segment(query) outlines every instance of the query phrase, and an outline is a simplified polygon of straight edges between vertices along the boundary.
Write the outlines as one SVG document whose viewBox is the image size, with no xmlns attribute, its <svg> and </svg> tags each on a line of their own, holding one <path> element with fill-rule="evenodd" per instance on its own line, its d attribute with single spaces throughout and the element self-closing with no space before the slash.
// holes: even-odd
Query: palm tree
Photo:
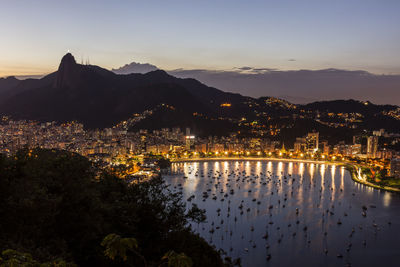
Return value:
<svg viewBox="0 0 400 267">
<path fill-rule="evenodd" d="M 123 238 L 120 236 L 116 234 L 108 234 L 103 240 L 101 244 L 105 248 L 104 255 L 113 260 L 117 257 L 121 257 L 124 261 L 127 261 L 127 251 L 131 251 L 132 252 L 142 259 L 144 266 L 147 266 L 147 263 L 144 257 L 137 251 L 138 247 L 138 243 L 136 239 L 134 238 Z"/>
</svg>

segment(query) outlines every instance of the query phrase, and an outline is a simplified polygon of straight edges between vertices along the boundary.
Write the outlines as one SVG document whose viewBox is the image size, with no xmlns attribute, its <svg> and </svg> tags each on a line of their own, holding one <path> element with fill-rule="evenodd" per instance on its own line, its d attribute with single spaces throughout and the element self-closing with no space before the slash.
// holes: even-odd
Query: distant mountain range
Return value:
<svg viewBox="0 0 400 267">
<path fill-rule="evenodd" d="M 364 101 L 368 100 L 380 104 L 400 104 L 400 75 L 377 75 L 362 71 L 351 71 L 334 69 L 286 71 L 263 69 L 265 70 L 250 68 L 245 71 L 219 71 L 197 70 L 179 70 L 171 71 L 168 73 L 181 78 L 192 77 L 210 86 L 214 86 L 223 90 L 258 97 L 267 95 L 282 98 L 295 103 L 302 104 L 320 100 L 353 99 Z"/>
<path fill-rule="evenodd" d="M 350 99 L 355 99 L 363 101 L 368 100 L 380 104 L 400 104 L 400 75 L 377 75 L 364 71 L 352 71 L 336 69 L 310 70 L 285 71 L 267 68 L 242 67 L 231 70 L 217 71 L 202 69 L 186 70 L 188 69 L 181 69 L 166 71 L 172 75 L 181 78 L 194 78 L 206 84 L 220 89 L 226 91 L 254 97 L 259 97 L 267 95 L 284 99 L 297 104 L 303 104 L 321 100 Z M 141 73 L 157 69 L 155 65 L 146 64 L 132 63 L 113 71 L 118 74 Z"/>
<path fill-rule="evenodd" d="M 208 86 L 192 78 L 177 78 L 170 74 L 179 72 L 181 76 L 189 75 L 190 72 L 178 71 L 168 73 L 158 69 L 143 74 L 139 73 L 125 74 L 133 70 L 144 72 L 148 68 L 152 69 L 156 66 L 141 64 L 130 64 L 113 72 L 98 66 L 77 64 L 74 57 L 68 53 L 62 59 L 58 70 L 42 78 L 20 80 L 14 77 L 0 78 L 0 114 L 9 115 L 17 119 L 30 119 L 42 121 L 55 121 L 62 122 L 75 120 L 84 123 L 87 128 L 99 128 L 110 127 L 130 118 L 135 114 L 152 109 L 152 114 L 133 126 L 130 130 L 145 129 L 156 129 L 164 127 L 191 127 L 199 135 L 221 135 L 236 131 L 246 134 L 269 134 L 270 129 L 279 129 L 281 134 L 291 140 L 313 129 L 336 138 L 348 137 L 357 132 L 384 128 L 392 132 L 398 132 L 400 128 L 400 120 L 396 117 L 400 110 L 396 105 L 377 105 L 367 102 L 348 100 L 317 102 L 305 105 L 294 105 L 287 101 L 271 97 L 255 98 L 227 92 Z M 264 75 L 288 77 L 305 73 L 310 80 L 315 73 L 307 71 L 283 74 L 268 70 Z M 339 75 L 342 71 L 334 70 L 325 70 L 317 73 L 325 73 L 326 77 Z M 348 113 L 348 117 L 332 118 L 329 112 Z M 358 76 L 374 80 L 369 73 L 359 72 Z M 354 76 L 353 72 L 344 72 L 340 76 Z M 252 74 L 231 74 L 248 76 L 250 87 Z M 307 89 L 303 93 L 298 95 L 308 99 Z M 337 129 L 330 125 L 338 125 L 343 128 Z M 396 99 L 395 91 L 390 98 Z M 316 83 L 325 79 L 316 79 Z"/>
</svg>

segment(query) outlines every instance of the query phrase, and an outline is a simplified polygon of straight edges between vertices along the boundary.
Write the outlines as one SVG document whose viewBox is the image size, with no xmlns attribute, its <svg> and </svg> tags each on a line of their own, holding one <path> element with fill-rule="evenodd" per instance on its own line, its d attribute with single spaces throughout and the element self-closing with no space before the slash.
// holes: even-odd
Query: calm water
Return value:
<svg viewBox="0 0 400 267">
<path fill-rule="evenodd" d="M 334 266 L 400 266 L 400 195 L 376 190 L 359 184 L 352 181 L 349 173 L 342 167 L 331 165 L 307 163 L 271 161 L 210 161 L 200 162 L 174 163 L 172 167 L 172 174 L 166 175 L 165 180 L 174 190 L 181 191 L 189 206 L 195 203 L 207 211 L 207 222 L 199 225 L 194 224 L 193 228 L 210 243 L 223 250 L 233 258 L 241 258 L 243 266 Z"/>
</svg>

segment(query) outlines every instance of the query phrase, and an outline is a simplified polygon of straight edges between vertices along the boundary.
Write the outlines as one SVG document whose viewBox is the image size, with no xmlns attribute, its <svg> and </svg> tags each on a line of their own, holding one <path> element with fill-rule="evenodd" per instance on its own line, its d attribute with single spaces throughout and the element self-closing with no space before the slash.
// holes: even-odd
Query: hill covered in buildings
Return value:
<svg viewBox="0 0 400 267">
<path fill-rule="evenodd" d="M 400 110 L 398 106 L 390 105 L 376 105 L 370 102 L 351 100 L 343 100 L 316 102 L 304 105 L 296 105 L 281 99 L 270 97 L 254 98 L 222 91 L 190 78 L 183 79 L 172 76 L 161 70 L 156 70 L 145 73 L 117 74 L 97 66 L 77 64 L 73 56 L 68 53 L 62 59 L 57 71 L 39 79 L 19 80 L 13 77 L 0 79 L 0 114 L 10 116 L 14 119 L 26 119 L 42 121 L 55 121 L 59 122 L 74 121 L 82 122 L 87 128 L 104 128 L 122 124 L 127 130 L 134 131 L 142 129 L 156 129 L 178 127 L 184 128 L 189 127 L 199 136 L 216 135 L 227 135 L 232 132 L 246 136 L 257 136 L 280 139 L 290 144 L 294 142 L 296 136 L 304 135 L 313 129 L 331 141 L 348 140 L 354 135 L 380 129 L 395 133 L 400 130 Z"/>
</svg>

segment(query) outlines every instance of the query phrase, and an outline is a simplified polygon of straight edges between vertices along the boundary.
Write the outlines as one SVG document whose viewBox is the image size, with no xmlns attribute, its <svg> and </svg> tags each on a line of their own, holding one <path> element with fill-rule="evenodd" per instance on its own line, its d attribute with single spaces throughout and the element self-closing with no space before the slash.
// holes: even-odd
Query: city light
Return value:
<svg viewBox="0 0 400 267">
<path fill-rule="evenodd" d="M 229 103 L 223 103 L 219 106 L 224 107 L 231 107 L 231 104 Z"/>
</svg>

